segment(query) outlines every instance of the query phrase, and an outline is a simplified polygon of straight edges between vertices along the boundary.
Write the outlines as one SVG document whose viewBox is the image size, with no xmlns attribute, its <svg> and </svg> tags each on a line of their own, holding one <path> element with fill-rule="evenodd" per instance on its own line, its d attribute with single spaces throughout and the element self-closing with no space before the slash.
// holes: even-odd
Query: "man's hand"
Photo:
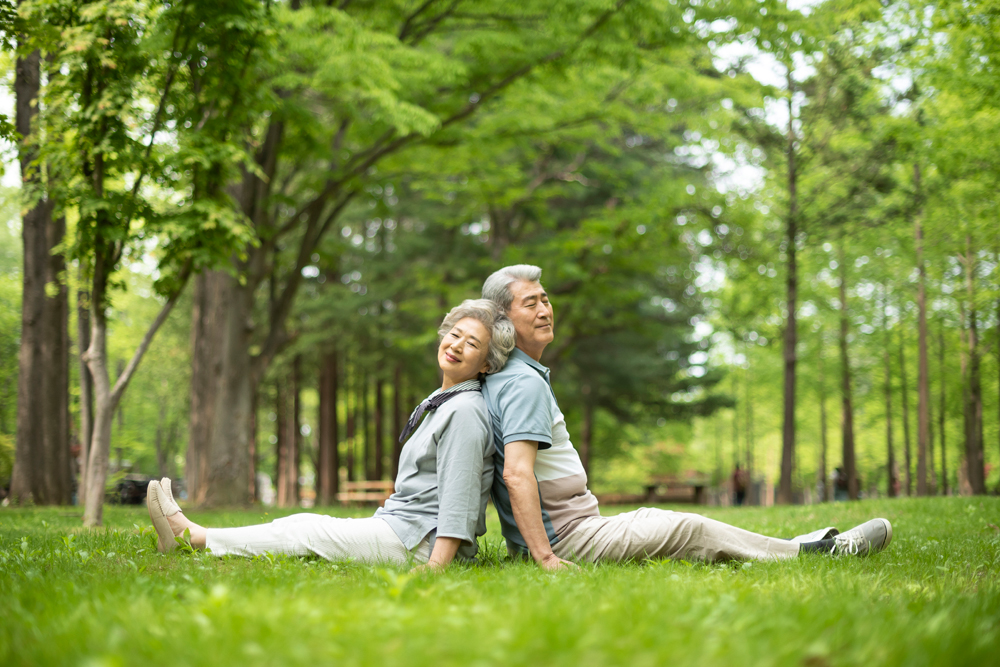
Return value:
<svg viewBox="0 0 1000 667">
<path fill-rule="evenodd" d="M 409 570 L 410 573 L 415 575 L 427 573 L 436 574 L 445 570 L 447 566 L 439 563 L 434 563 L 428 562 L 414 567 Z"/>
<path fill-rule="evenodd" d="M 577 570 L 579 569 L 578 565 L 570 561 L 563 560 L 554 554 L 550 552 L 548 556 L 544 558 L 538 563 L 541 568 L 549 571 L 568 570 Z"/>
</svg>

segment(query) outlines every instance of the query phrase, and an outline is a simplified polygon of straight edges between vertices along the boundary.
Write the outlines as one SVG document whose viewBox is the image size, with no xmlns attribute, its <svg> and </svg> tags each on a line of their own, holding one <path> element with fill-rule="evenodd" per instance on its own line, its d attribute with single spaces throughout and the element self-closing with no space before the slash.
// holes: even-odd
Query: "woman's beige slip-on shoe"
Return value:
<svg viewBox="0 0 1000 667">
<path fill-rule="evenodd" d="M 174 535 L 164 510 L 163 492 L 158 482 L 153 481 L 148 484 L 147 495 L 147 505 L 151 519 L 158 536 L 157 548 L 159 552 L 166 553 L 174 550 L 177 546 Z"/>
<path fill-rule="evenodd" d="M 164 514 L 168 517 L 178 513 L 182 513 L 181 509 L 175 500 L 172 491 L 171 481 L 169 477 L 163 477 L 159 483 L 162 494 L 161 498 L 163 505 Z"/>
</svg>

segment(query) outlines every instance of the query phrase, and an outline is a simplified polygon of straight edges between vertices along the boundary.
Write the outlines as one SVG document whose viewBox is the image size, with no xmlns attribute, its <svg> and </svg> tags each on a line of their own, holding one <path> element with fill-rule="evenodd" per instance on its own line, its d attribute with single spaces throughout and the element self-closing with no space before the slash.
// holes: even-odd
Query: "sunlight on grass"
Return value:
<svg viewBox="0 0 1000 667">
<path fill-rule="evenodd" d="M 826 524 L 846 529 L 874 515 L 891 519 L 895 536 L 888 551 L 868 559 L 811 556 L 788 562 L 707 565 L 667 561 L 583 567 L 577 574 L 546 574 L 531 564 L 506 560 L 494 514 L 479 565 L 457 565 L 442 575 L 411 576 L 402 569 L 274 556 L 220 559 L 204 553 L 160 555 L 144 508 L 108 508 L 106 530 L 80 530 L 78 513 L 67 508 L 0 510 L 0 665 L 200 665 L 547 664 L 698 665 L 989 664 L 1000 651 L 1000 498 L 948 498 L 764 509 L 702 509 L 706 515 L 756 531 L 787 537 Z M 289 514 L 288 511 L 191 513 L 193 519 L 208 525 L 245 525 Z M 369 512 L 330 510 L 336 515 L 359 516 Z"/>
</svg>

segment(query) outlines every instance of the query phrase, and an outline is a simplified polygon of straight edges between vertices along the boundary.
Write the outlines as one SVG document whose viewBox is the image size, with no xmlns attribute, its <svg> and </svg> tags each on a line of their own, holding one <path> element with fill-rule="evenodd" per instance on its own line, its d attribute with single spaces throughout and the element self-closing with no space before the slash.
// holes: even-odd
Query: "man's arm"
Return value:
<svg viewBox="0 0 1000 667">
<path fill-rule="evenodd" d="M 514 441 L 504 446 L 504 464 L 503 479 L 507 486 L 510 497 L 512 509 L 518 529 L 525 541 L 534 560 L 543 568 L 554 570 L 576 566 L 572 563 L 558 558 L 553 552 L 543 523 L 539 498 L 537 482 L 533 471 L 538 446 L 536 442 L 526 441 Z"/>
</svg>

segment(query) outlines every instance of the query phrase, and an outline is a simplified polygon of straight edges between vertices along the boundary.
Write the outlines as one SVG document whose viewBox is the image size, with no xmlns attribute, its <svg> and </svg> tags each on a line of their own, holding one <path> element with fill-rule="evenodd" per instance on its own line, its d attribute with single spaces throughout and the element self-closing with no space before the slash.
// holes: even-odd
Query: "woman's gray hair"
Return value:
<svg viewBox="0 0 1000 667">
<path fill-rule="evenodd" d="M 482 323 L 491 334 L 487 354 L 488 374 L 495 373 L 503 368 L 516 342 L 516 332 L 512 322 L 495 302 L 486 299 L 470 299 L 453 308 L 445 317 L 438 331 L 439 339 L 444 337 L 461 319 L 472 318 Z"/>
<path fill-rule="evenodd" d="M 518 281 L 533 282 L 539 282 L 543 270 L 535 265 L 520 264 L 502 268 L 490 275 L 484 283 L 482 290 L 482 297 L 496 303 L 505 313 L 510 310 L 513 300 L 513 295 L 509 288 L 511 284 Z"/>
</svg>

